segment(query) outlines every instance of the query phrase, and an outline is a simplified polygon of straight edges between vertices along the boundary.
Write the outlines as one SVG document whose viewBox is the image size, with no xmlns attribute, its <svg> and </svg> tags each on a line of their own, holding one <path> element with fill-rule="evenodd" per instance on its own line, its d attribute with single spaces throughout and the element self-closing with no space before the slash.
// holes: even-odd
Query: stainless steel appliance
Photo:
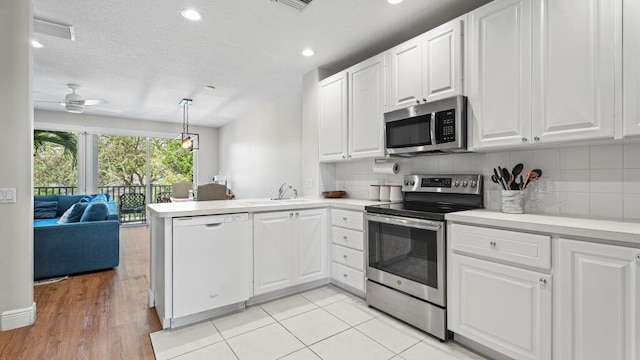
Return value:
<svg viewBox="0 0 640 360">
<path fill-rule="evenodd" d="M 369 206 L 365 207 L 365 236 L 367 265 L 366 272 L 367 277 L 366 298 L 368 304 L 398 318 L 443 340 L 448 338 L 446 323 L 446 237 L 445 214 L 450 212 L 481 208 L 483 204 L 482 175 L 461 175 L 405 175 L 403 189 L 405 202 Z"/>
<path fill-rule="evenodd" d="M 451 98 L 417 105 L 389 112 L 384 114 L 385 122 L 386 153 L 393 156 L 414 156 L 418 154 L 452 152 L 465 152 L 467 147 L 466 130 L 466 123 L 467 115 L 466 110 L 467 102 L 466 97 L 458 96 Z"/>
</svg>

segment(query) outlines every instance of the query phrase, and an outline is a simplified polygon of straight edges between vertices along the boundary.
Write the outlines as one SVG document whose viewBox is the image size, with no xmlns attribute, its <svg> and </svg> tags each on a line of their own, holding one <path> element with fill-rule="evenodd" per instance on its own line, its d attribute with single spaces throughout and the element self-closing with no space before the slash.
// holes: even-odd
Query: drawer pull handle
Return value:
<svg viewBox="0 0 640 360">
<path fill-rule="evenodd" d="M 345 240 L 349 239 L 348 238 L 348 236 L 344 235 L 343 238 Z"/>
<path fill-rule="evenodd" d="M 547 280 L 543 278 L 540 278 L 539 281 L 542 286 L 546 286 L 547 284 Z"/>
<path fill-rule="evenodd" d="M 344 278 L 347 278 L 348 276 L 345 272 L 343 275 Z"/>
<path fill-rule="evenodd" d="M 491 241 L 490 244 L 490 246 L 491 248 L 495 248 L 497 244 L 495 241 Z"/>
<path fill-rule="evenodd" d="M 343 217 L 343 219 L 342 217 L 343 221 L 347 221 L 347 217 Z"/>
<path fill-rule="evenodd" d="M 343 255 L 344 260 L 347 260 L 348 258 L 348 256 L 347 255 Z"/>
<path fill-rule="evenodd" d="M 640 262 L 640 253 L 639 253 L 635 255 L 636 260 L 639 260 Z"/>
</svg>

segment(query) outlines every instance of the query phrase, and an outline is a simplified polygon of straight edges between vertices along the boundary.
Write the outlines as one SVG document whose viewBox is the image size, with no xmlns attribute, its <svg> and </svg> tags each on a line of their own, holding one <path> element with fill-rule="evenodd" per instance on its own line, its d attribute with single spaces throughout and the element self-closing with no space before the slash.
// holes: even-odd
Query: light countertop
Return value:
<svg viewBox="0 0 640 360">
<path fill-rule="evenodd" d="M 480 210 L 472 210 L 452 213 L 445 215 L 448 221 L 487 226 L 507 228 L 517 231 L 527 231 L 561 236 L 593 239 L 597 241 L 616 242 L 637 247 L 640 247 L 640 222 L 627 222 L 610 220 L 566 217 L 562 216 L 529 214 L 509 214 L 484 209 Z"/>
<path fill-rule="evenodd" d="M 176 217 L 210 215 L 239 213 L 250 212 L 259 212 L 315 208 L 324 207 L 338 208 L 350 210 L 363 211 L 366 206 L 387 203 L 385 202 L 353 199 L 328 199 L 300 198 L 299 199 L 281 200 L 257 199 L 224 200 L 214 201 L 186 201 L 167 203 L 159 203 L 146 205 L 150 212 L 159 217 Z"/>
</svg>

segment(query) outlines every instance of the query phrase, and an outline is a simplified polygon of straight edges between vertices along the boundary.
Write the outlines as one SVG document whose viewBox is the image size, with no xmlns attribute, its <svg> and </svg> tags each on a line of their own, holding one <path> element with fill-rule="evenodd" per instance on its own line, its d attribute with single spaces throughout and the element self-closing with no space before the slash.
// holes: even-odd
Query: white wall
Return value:
<svg viewBox="0 0 640 360">
<path fill-rule="evenodd" d="M 535 184 L 526 190 L 525 211 L 531 213 L 617 219 L 640 220 L 640 143 L 627 143 L 613 142 L 606 144 L 596 144 L 557 148 L 449 155 L 423 156 L 407 159 L 401 159 L 399 175 L 382 175 L 372 173 L 373 160 L 352 161 L 335 164 L 336 187 L 343 186 L 352 198 L 367 198 L 369 185 L 382 182 L 399 184 L 402 179 L 400 175 L 413 173 L 437 174 L 452 173 L 482 173 L 485 179 L 485 207 L 499 211 L 501 196 L 498 185 L 491 182 L 494 167 L 501 166 L 511 169 L 516 163 L 522 163 L 529 169 L 540 168 L 547 181 L 547 191 L 544 192 Z"/>
<path fill-rule="evenodd" d="M 246 117 L 237 120 L 224 126 L 219 129 L 219 171 L 228 178 L 228 185 L 238 198 L 257 198 L 276 197 L 279 186 L 284 182 L 294 186 L 301 195 L 302 183 L 302 100 L 300 92 L 296 92 L 255 111 Z"/>
<path fill-rule="evenodd" d="M 32 99 L 32 58 L 30 42 L 33 16 L 32 1 L 16 0 L 1 0 L 0 5 L 0 100 L 0 123 L 2 127 L 0 134 L 0 151 L 3 155 L 0 173 L 0 188 L 17 188 L 16 203 L 0 205 L 0 330 L 8 330 L 12 328 L 29 325 L 35 315 L 33 306 L 33 231 L 32 164 L 33 122 Z"/>
<path fill-rule="evenodd" d="M 37 111 L 35 113 L 35 128 L 52 130 L 59 129 L 73 131 L 85 131 L 91 133 L 99 133 L 136 136 L 144 136 L 174 138 L 182 131 L 181 124 L 152 121 L 81 114 L 73 114 L 65 112 Z M 218 130 L 215 128 L 190 125 L 190 131 L 199 134 L 200 143 L 198 155 L 198 184 L 209 183 L 218 171 Z"/>
</svg>

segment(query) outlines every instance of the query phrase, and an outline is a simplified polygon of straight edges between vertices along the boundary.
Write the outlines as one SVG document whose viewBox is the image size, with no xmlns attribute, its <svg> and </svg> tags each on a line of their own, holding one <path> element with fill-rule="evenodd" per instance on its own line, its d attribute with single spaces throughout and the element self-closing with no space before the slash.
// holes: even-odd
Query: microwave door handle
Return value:
<svg viewBox="0 0 640 360">
<path fill-rule="evenodd" d="M 436 113 L 434 112 L 433 111 L 430 115 L 430 133 L 431 145 L 436 145 L 436 139 L 435 135 L 436 131 L 435 121 L 436 117 Z"/>
</svg>

